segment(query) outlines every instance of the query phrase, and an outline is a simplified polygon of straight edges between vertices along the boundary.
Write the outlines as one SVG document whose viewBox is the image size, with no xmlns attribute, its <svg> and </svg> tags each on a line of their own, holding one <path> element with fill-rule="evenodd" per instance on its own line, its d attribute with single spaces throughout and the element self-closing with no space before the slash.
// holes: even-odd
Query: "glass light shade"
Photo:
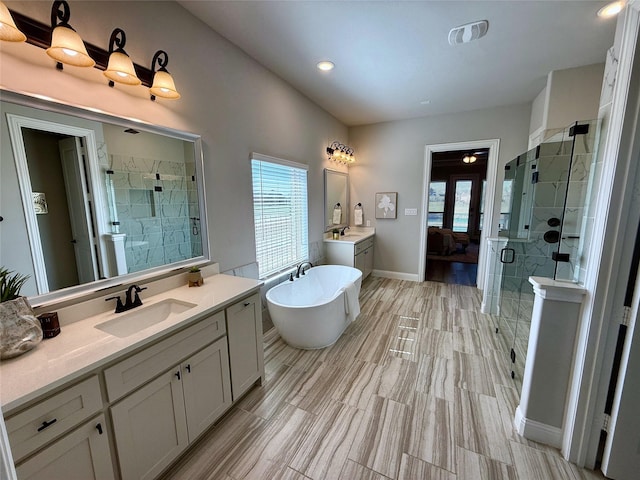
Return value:
<svg viewBox="0 0 640 480">
<path fill-rule="evenodd" d="M 51 45 L 46 51 L 49 56 L 59 62 L 64 64 L 82 67 L 93 67 L 96 63 L 88 54 L 85 46 L 80 36 L 73 29 L 63 26 L 57 26 L 53 31 Z"/>
<path fill-rule="evenodd" d="M 121 52 L 115 51 L 110 54 L 107 68 L 103 73 L 106 77 L 115 82 L 133 86 L 140 85 L 141 81 L 136 74 L 133 63 L 129 56 Z"/>
<path fill-rule="evenodd" d="M 4 3 L 0 2 L 0 40 L 15 42 L 22 42 L 26 40 L 26 36 L 18 29 L 8 9 Z"/>
<path fill-rule="evenodd" d="M 182 96 L 177 91 L 172 76 L 168 72 L 160 70 L 154 73 L 153 86 L 150 88 L 150 92 L 153 96 L 170 99 L 178 99 Z"/>
</svg>

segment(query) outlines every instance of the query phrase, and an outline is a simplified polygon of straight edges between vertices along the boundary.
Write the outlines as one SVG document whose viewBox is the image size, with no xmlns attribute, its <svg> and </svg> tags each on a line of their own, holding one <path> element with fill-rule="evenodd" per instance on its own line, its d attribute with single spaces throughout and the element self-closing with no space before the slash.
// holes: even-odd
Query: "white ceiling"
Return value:
<svg viewBox="0 0 640 480">
<path fill-rule="evenodd" d="M 577 1 L 548 0 L 526 1 L 352 1 L 199 1 L 179 0 L 180 4 L 263 65 L 343 122 L 351 126 L 529 102 L 544 88 L 547 74 L 553 70 L 604 62 L 606 51 L 613 43 L 616 19 L 598 19 L 596 12 L 606 1 L 585 0 Z M 482 19 L 489 20 L 489 29 L 486 36 L 472 43 L 450 46 L 447 39 L 450 28 Z M 327 58 L 337 65 L 333 71 L 326 73 L 316 70 L 316 63 Z"/>
</svg>

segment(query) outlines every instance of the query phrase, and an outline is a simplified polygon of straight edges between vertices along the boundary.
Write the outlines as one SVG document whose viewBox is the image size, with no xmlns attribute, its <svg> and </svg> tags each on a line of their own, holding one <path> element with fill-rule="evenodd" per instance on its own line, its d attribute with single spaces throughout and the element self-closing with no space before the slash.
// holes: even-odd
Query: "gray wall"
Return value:
<svg viewBox="0 0 640 480">
<path fill-rule="evenodd" d="M 323 168 L 330 166 L 326 159 L 325 148 L 333 139 L 347 143 L 347 128 L 334 118 L 173 2 L 92 2 L 74 1 L 72 7 L 71 24 L 87 42 L 106 48 L 111 31 L 116 25 L 127 32 L 127 52 L 136 63 L 148 65 L 157 49 L 167 50 L 170 59 L 168 67 L 183 98 L 177 101 L 159 100 L 153 103 L 148 99 L 148 88 L 120 86 L 109 88 L 101 70 L 67 67 L 60 73 L 44 50 L 27 44 L 3 45 L 0 55 L 0 76 L 5 89 L 49 96 L 67 103 L 100 109 L 111 113 L 202 135 L 211 248 L 213 259 L 219 262 L 221 271 L 255 261 L 251 177 L 249 155 L 254 151 L 308 164 L 310 243 L 321 242 L 323 222 Z M 11 8 L 47 24 L 50 20 L 51 2 L 5 2 Z M 2 191 L 2 202 L 8 201 Z"/>
<path fill-rule="evenodd" d="M 499 199 L 504 164 L 526 150 L 530 117 L 530 104 L 413 119 L 351 128 L 349 132 L 349 145 L 355 148 L 358 162 L 349 169 L 351 185 L 350 208 L 358 202 L 362 203 L 365 216 L 376 229 L 376 240 L 374 252 L 374 266 L 376 270 L 416 275 L 419 271 L 422 193 L 426 145 L 499 138 L 500 142 L 497 194 Z M 397 219 L 375 220 L 374 203 L 375 192 L 398 192 Z M 418 216 L 404 216 L 404 208 L 418 208 Z M 494 211 L 494 220 L 499 218 Z"/>
</svg>

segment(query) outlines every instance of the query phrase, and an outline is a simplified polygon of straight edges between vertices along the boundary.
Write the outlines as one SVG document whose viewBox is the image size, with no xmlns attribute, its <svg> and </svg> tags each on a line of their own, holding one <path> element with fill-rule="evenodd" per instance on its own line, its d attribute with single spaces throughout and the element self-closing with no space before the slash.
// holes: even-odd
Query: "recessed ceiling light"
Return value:
<svg viewBox="0 0 640 480">
<path fill-rule="evenodd" d="M 317 64 L 317 68 L 323 71 L 328 71 L 332 70 L 335 66 L 333 62 L 329 61 L 321 61 Z"/>
<path fill-rule="evenodd" d="M 619 1 L 615 1 L 608 4 L 603 7 L 597 12 L 597 16 L 604 18 L 608 18 L 612 17 L 616 15 L 624 8 L 625 2 L 621 0 Z"/>
<path fill-rule="evenodd" d="M 432 102 L 431 101 L 427 99 L 419 102 L 421 103 L 419 104 L 424 105 L 428 105 Z"/>
</svg>

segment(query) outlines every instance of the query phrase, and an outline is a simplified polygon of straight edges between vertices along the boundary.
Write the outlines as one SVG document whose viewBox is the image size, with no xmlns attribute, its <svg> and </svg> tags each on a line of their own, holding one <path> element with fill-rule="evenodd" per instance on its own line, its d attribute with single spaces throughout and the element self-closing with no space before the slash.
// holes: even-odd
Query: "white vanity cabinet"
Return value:
<svg viewBox="0 0 640 480">
<path fill-rule="evenodd" d="M 224 312 L 220 312 L 203 320 L 179 333 L 144 350 L 105 370 L 105 378 L 129 380 L 137 375 L 148 378 L 159 370 L 165 370 L 162 374 L 149 383 L 134 391 L 111 407 L 115 441 L 120 463 L 120 471 L 124 479 L 153 479 L 160 473 L 193 441 L 232 405 L 227 340 L 225 336 Z M 107 380 L 107 389 L 113 389 L 114 380 Z M 120 391 L 122 382 L 116 382 L 116 391 Z M 177 359 L 185 359 L 177 363 L 172 363 Z M 209 345 L 199 350 L 203 343 Z"/>
<path fill-rule="evenodd" d="M 39 388 L 39 396 L 11 406 L 6 413 L 6 427 L 19 480 L 30 479 L 100 479 L 107 480 L 154 479 L 160 475 L 250 388 L 264 377 L 263 344 L 259 282 L 216 274 L 194 294 L 194 302 L 211 302 L 211 306 L 180 320 L 184 326 L 168 327 L 108 354 L 85 366 L 80 376 Z M 34 368 L 26 362 L 19 371 L 0 364 L 0 373 L 8 372 L 16 386 L 22 372 Z M 103 335 L 94 325 L 82 326 L 79 321 L 76 329 L 84 335 Z M 126 343 L 105 337 L 101 349 L 110 341 Z M 73 327 L 65 329 L 65 335 L 73 335 Z M 53 340 L 47 346 L 58 348 Z M 80 337 L 71 339 L 82 345 Z"/>
<path fill-rule="evenodd" d="M 372 236 L 354 242 L 341 240 L 325 242 L 327 263 L 354 267 L 360 270 L 363 275 L 363 280 L 370 275 L 373 270 L 373 261 L 374 237 Z"/>
<path fill-rule="evenodd" d="M 233 305 L 226 310 L 230 362 L 231 366 L 231 382 L 234 402 L 243 394 L 258 380 L 264 377 L 263 343 L 260 295 L 257 293 Z"/>
</svg>

